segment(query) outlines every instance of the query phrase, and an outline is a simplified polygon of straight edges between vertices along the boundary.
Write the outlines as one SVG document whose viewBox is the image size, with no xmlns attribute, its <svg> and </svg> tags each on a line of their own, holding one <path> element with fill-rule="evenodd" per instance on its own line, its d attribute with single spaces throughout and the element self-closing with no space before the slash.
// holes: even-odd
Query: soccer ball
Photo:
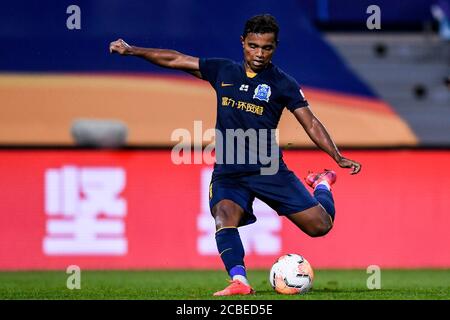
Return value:
<svg viewBox="0 0 450 320">
<path fill-rule="evenodd" d="M 275 291 L 281 294 L 304 294 L 312 288 L 314 276 L 313 270 L 308 261 L 300 255 L 296 254 L 287 254 L 280 257 L 273 265 L 270 271 L 269 281 Z"/>
</svg>

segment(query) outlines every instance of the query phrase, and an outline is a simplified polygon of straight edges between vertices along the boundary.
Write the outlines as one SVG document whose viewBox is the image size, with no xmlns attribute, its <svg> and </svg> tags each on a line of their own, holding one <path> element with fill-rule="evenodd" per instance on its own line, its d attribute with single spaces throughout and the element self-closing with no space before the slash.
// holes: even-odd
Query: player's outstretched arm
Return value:
<svg viewBox="0 0 450 320">
<path fill-rule="evenodd" d="M 118 40 L 111 42 L 109 47 L 110 53 L 117 53 L 121 55 L 127 55 L 140 57 L 154 64 L 162 67 L 184 71 L 189 73 L 199 78 L 202 78 L 199 67 L 199 58 L 186 55 L 174 50 L 165 49 L 145 48 L 137 47 L 129 45 L 123 39 L 118 39 Z"/>
<path fill-rule="evenodd" d="M 304 107 L 298 108 L 293 112 L 295 116 L 307 133 L 313 142 L 321 149 L 330 155 L 337 163 L 340 167 L 345 168 L 352 168 L 351 174 L 357 174 L 361 169 L 361 164 L 353 160 L 343 157 L 340 153 L 335 143 L 334 143 L 326 129 L 320 121 L 316 118 L 312 112 L 309 107 Z"/>
</svg>

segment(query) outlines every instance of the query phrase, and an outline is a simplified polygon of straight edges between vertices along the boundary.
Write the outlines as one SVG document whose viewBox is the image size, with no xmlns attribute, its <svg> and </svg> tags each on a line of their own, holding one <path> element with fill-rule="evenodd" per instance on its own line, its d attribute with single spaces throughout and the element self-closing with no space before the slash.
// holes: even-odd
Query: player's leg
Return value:
<svg viewBox="0 0 450 320">
<path fill-rule="evenodd" d="M 327 174 L 311 176 L 307 183 L 311 183 L 315 187 L 314 196 L 309 192 L 301 181 L 283 163 L 277 173 L 273 175 L 259 175 L 246 178 L 247 187 L 260 199 L 266 203 L 280 215 L 286 216 L 303 231 L 307 234 L 314 237 L 323 236 L 332 228 L 334 216 L 334 204 L 332 195 L 329 189 L 325 184 L 331 185 L 335 180 L 335 175 Z"/>
<path fill-rule="evenodd" d="M 225 199 L 217 203 L 212 210 L 212 214 L 215 220 L 216 230 L 215 237 L 218 250 L 221 258 L 229 275 L 232 280 L 239 279 L 248 285 L 244 263 L 244 259 L 245 253 L 239 233 L 238 226 L 244 214 L 244 210 L 233 201 Z"/>
<path fill-rule="evenodd" d="M 306 183 L 314 189 L 314 197 L 319 203 L 319 205 L 310 208 L 287 216 L 292 222 L 307 234 L 313 237 L 317 237 L 325 235 L 330 231 L 333 225 L 335 214 L 334 200 L 331 191 L 331 186 L 336 180 L 336 175 L 334 171 L 327 170 L 319 174 L 313 173 L 306 178 Z"/>
<path fill-rule="evenodd" d="M 245 251 L 237 227 L 254 221 L 252 213 L 245 212 L 254 200 L 249 193 L 236 187 L 236 183 L 232 184 L 234 188 L 225 181 L 221 181 L 212 185 L 211 192 L 210 206 L 212 205 L 211 213 L 214 218 L 216 229 L 215 238 L 219 254 L 232 281 L 230 285 L 225 289 L 214 294 L 218 296 L 225 295 L 250 294 L 254 292 L 247 279 L 246 270 L 244 262 Z"/>
<path fill-rule="evenodd" d="M 293 214 L 285 215 L 291 221 L 305 233 L 312 237 L 318 237 L 326 235 L 331 229 L 333 225 L 333 222 L 329 214 L 325 211 L 321 204 L 316 206 Z"/>
<path fill-rule="evenodd" d="M 244 216 L 244 210 L 237 204 L 233 200 L 224 199 L 215 204 L 212 210 L 212 215 L 215 221 L 216 231 L 218 231 L 224 228 L 228 228 L 232 227 L 236 228 L 239 226 L 240 222 Z"/>
</svg>

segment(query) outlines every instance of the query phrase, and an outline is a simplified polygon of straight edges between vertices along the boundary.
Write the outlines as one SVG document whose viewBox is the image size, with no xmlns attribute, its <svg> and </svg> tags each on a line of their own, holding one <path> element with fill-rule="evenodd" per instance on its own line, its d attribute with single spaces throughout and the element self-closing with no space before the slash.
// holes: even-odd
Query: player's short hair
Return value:
<svg viewBox="0 0 450 320">
<path fill-rule="evenodd" d="M 258 15 L 254 16 L 246 21 L 242 37 L 245 39 L 248 33 L 257 33 L 261 34 L 268 33 L 274 33 L 276 43 L 278 43 L 278 38 L 279 28 L 278 24 L 276 20 L 272 15 L 267 14 Z"/>
</svg>

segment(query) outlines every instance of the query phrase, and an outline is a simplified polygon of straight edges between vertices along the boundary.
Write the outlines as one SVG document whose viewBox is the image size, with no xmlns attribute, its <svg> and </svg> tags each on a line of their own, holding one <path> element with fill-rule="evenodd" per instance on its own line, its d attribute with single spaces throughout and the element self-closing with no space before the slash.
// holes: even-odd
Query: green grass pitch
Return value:
<svg viewBox="0 0 450 320">
<path fill-rule="evenodd" d="M 224 271 L 197 271 L 187 270 L 167 271 L 81 271 L 81 289 L 70 290 L 65 286 L 69 275 L 63 271 L 23 272 L 0 272 L 0 299 L 145 299 L 184 300 L 207 299 L 238 299 L 234 297 L 213 297 L 212 293 L 225 287 L 227 277 Z M 239 297 L 240 300 L 245 299 L 271 300 L 282 299 L 311 299 L 315 300 L 328 299 L 338 299 L 343 300 L 352 299 L 417 299 L 450 300 L 450 270 L 385 270 L 381 269 L 381 290 L 369 290 L 366 285 L 367 279 L 370 275 L 364 270 L 316 270 L 313 289 L 305 295 L 288 296 L 275 293 L 270 286 L 268 280 L 268 270 L 249 270 L 249 278 L 257 293 L 252 296 Z"/>
</svg>

